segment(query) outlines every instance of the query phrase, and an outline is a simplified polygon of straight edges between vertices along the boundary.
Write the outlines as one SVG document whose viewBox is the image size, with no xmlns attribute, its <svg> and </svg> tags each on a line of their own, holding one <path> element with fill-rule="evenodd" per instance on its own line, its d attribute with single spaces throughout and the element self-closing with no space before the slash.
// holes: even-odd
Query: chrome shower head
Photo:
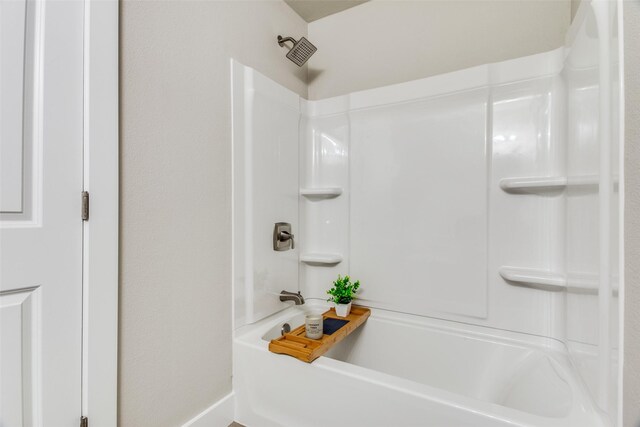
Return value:
<svg viewBox="0 0 640 427">
<path fill-rule="evenodd" d="M 283 37 L 279 35 L 278 38 L 278 43 L 281 47 L 287 41 L 293 43 L 293 46 L 285 56 L 300 67 L 304 65 L 308 60 L 317 50 L 315 46 L 304 37 L 302 37 L 297 41 L 291 37 Z"/>
</svg>

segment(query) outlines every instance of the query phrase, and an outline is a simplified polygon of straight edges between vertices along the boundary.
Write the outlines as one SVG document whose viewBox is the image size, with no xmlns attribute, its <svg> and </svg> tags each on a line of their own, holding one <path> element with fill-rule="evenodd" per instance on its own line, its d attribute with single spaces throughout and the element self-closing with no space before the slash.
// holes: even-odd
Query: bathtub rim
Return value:
<svg viewBox="0 0 640 427">
<path fill-rule="evenodd" d="M 417 315 L 364 306 L 371 310 L 371 318 L 381 319 L 387 321 L 432 329 L 457 335 L 472 335 L 479 338 L 483 337 L 490 341 L 517 343 L 527 347 L 534 347 L 544 351 L 551 351 L 567 354 L 567 347 L 562 341 L 553 338 L 477 325 L 457 321 Z M 332 306 L 323 300 L 307 299 L 303 306 L 292 305 L 254 323 L 241 326 L 233 331 L 234 340 L 248 343 L 257 337 L 261 342 L 269 343 L 261 338 L 279 323 L 284 323 L 298 315 L 311 311 L 317 312 L 321 309 L 328 310 Z"/>
</svg>

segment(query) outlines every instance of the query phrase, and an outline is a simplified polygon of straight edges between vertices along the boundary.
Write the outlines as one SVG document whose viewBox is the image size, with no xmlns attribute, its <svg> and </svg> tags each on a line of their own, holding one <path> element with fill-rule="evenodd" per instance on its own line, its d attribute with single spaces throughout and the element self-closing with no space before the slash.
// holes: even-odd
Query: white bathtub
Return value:
<svg viewBox="0 0 640 427">
<path fill-rule="evenodd" d="M 268 352 L 268 341 L 280 335 L 282 324 L 286 322 L 295 327 L 302 324 L 305 310 L 322 311 L 322 303 L 309 302 L 301 308 L 292 307 L 259 322 L 237 330 L 234 342 L 234 388 L 236 392 L 236 419 L 249 427 L 288 426 L 292 427 L 391 426 L 524 426 L 591 427 L 609 425 L 596 409 L 583 384 L 579 381 L 563 344 L 554 340 L 434 319 L 376 310 L 362 327 L 324 356 L 309 364 L 287 356 Z"/>
</svg>

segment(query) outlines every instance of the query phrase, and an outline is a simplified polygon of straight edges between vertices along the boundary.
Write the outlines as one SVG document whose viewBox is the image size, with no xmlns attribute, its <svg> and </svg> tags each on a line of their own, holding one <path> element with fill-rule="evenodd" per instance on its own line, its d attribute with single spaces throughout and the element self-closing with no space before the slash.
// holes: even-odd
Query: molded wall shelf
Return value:
<svg viewBox="0 0 640 427">
<path fill-rule="evenodd" d="M 599 279 L 597 274 L 583 273 L 570 273 L 567 278 L 564 274 L 542 270 L 521 268 L 509 267 L 501 267 L 498 272 L 506 281 L 517 283 L 521 285 L 535 287 L 551 287 L 560 290 L 568 289 L 590 291 L 591 293 L 597 292 L 599 285 Z M 617 279 L 615 277 L 610 289 L 615 293 L 618 291 Z"/>
<path fill-rule="evenodd" d="M 527 285 L 553 287 L 560 289 L 566 289 L 567 283 L 565 276 L 558 273 L 542 270 L 508 267 L 502 267 L 499 269 L 499 273 L 506 281 Z"/>
<path fill-rule="evenodd" d="M 307 264 L 314 265 L 334 265 L 340 263 L 343 259 L 342 255 L 338 254 L 318 253 L 309 253 L 300 255 L 300 261 Z"/>
<path fill-rule="evenodd" d="M 598 175 L 585 175 L 583 176 L 563 176 L 547 177 L 543 176 L 516 178 L 505 178 L 500 181 L 500 187 L 506 192 L 536 192 L 558 190 L 562 190 L 568 186 L 577 186 L 598 185 L 599 179 Z"/>
<path fill-rule="evenodd" d="M 552 190 L 557 189 L 564 189 L 567 184 L 567 177 L 559 176 L 561 177 L 537 177 L 515 178 L 505 178 L 500 181 L 500 186 L 505 192 L 530 191 Z"/>
<path fill-rule="evenodd" d="M 306 197 L 311 198 L 331 198 L 336 197 L 342 194 L 343 189 L 339 187 L 327 187 L 325 188 L 304 188 L 300 190 L 300 194 Z"/>
</svg>

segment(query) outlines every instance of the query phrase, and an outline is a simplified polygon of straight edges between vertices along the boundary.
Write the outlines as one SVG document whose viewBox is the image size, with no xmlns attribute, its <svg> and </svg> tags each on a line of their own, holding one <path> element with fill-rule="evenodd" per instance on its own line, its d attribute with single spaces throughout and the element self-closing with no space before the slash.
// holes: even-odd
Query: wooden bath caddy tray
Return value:
<svg viewBox="0 0 640 427">
<path fill-rule="evenodd" d="M 310 363 L 328 351 L 336 344 L 341 341 L 363 324 L 370 314 L 370 309 L 362 307 L 353 306 L 350 313 L 346 318 L 338 317 L 333 308 L 323 314 L 323 319 L 332 319 L 347 320 L 348 322 L 330 335 L 324 334 L 322 338 L 316 340 L 305 337 L 305 326 L 304 324 L 278 338 L 271 340 L 269 347 L 269 351 L 280 354 L 286 354 L 297 358 L 305 362 Z"/>
</svg>

